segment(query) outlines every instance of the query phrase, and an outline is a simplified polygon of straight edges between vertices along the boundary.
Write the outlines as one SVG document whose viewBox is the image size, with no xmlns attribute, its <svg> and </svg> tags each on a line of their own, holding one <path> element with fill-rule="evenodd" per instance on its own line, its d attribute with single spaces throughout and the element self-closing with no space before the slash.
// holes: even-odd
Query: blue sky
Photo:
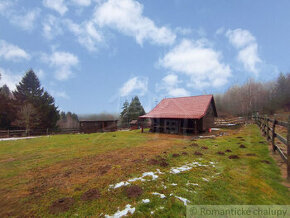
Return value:
<svg viewBox="0 0 290 218">
<path fill-rule="evenodd" d="M 55 97 L 57 104 L 61 110 L 79 113 L 119 112 L 124 101 L 138 94 L 147 112 L 162 98 L 215 93 L 221 93 L 234 84 L 240 84 L 251 78 L 260 81 L 267 81 L 277 77 L 280 72 L 290 72 L 290 1 L 250 0 L 236 1 L 186 0 L 59 0 L 0 0 L 0 71 L 2 78 L 0 85 L 7 84 L 13 90 L 27 69 L 32 68 L 38 75 L 44 88 Z"/>
</svg>

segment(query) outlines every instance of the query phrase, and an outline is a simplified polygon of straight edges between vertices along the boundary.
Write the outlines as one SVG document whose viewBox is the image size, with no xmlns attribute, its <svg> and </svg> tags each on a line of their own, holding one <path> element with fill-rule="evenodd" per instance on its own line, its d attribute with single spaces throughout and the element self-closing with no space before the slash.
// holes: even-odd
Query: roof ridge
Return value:
<svg viewBox="0 0 290 218">
<path fill-rule="evenodd" d="M 161 100 L 166 99 L 170 99 L 183 98 L 197 97 L 204 96 L 213 96 L 213 94 L 208 94 L 206 95 L 202 95 L 190 96 L 176 97 L 164 98 Z"/>
</svg>

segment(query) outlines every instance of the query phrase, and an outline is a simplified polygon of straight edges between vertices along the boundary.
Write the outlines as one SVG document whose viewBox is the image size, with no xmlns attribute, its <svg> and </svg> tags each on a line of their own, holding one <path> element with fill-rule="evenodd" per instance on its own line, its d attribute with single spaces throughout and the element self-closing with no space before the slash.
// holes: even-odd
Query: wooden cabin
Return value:
<svg viewBox="0 0 290 218">
<path fill-rule="evenodd" d="M 139 119 L 150 119 L 151 123 L 150 128 L 150 132 L 170 133 L 179 134 L 196 134 L 200 132 L 205 132 L 214 126 L 214 118 L 217 117 L 217 113 L 214 100 L 213 95 L 203 95 L 199 96 L 184 97 L 172 98 L 168 98 L 164 99 L 151 111 L 145 115 L 139 117 Z"/>
<path fill-rule="evenodd" d="M 138 120 L 133 120 L 129 123 L 130 125 L 130 129 L 132 130 L 139 129 L 139 125 L 140 127 Z"/>
<path fill-rule="evenodd" d="M 93 120 L 95 121 L 90 120 L 88 121 L 81 121 L 79 122 L 80 128 L 80 132 L 83 133 L 88 133 L 105 132 L 109 132 L 116 131 L 117 129 L 117 124 L 118 120 Z"/>
</svg>

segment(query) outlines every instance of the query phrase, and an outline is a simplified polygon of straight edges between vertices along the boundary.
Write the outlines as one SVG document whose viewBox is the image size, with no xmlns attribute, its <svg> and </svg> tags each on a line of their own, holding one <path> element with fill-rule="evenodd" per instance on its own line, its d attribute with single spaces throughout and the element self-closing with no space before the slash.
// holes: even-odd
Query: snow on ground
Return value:
<svg viewBox="0 0 290 218">
<path fill-rule="evenodd" d="M 20 137 L 6 138 L 1 138 L 0 141 L 10 141 L 17 140 L 28 139 L 37 138 L 41 136 L 33 136 L 35 137 L 30 136 L 32 137 Z"/>
<path fill-rule="evenodd" d="M 157 168 L 156 172 L 144 172 L 141 177 L 132 178 L 126 181 L 124 181 L 114 184 L 109 185 L 109 188 L 114 188 L 112 189 L 120 188 L 120 187 L 129 185 L 134 182 L 137 181 L 143 181 L 141 182 L 155 180 L 159 177 L 157 174 L 164 174 L 158 169 Z M 152 178 L 150 179 L 145 179 L 149 177 L 150 177 Z"/>
<path fill-rule="evenodd" d="M 204 181 L 209 182 L 209 180 L 205 178 L 202 178 Z"/>
<path fill-rule="evenodd" d="M 220 128 L 211 128 L 211 130 L 216 131 L 220 130 Z"/>
<path fill-rule="evenodd" d="M 118 218 L 128 215 L 128 213 L 134 214 L 133 213 L 135 212 L 135 208 L 133 206 L 132 208 L 130 204 L 127 204 L 124 210 L 120 211 L 118 210 L 115 214 L 111 216 L 107 215 L 104 216 L 107 218 Z"/>
<path fill-rule="evenodd" d="M 142 199 L 142 202 L 145 203 L 149 203 L 151 201 L 148 199 Z"/>
<path fill-rule="evenodd" d="M 179 196 L 173 195 L 175 194 L 170 194 L 170 196 L 174 196 L 175 197 L 184 203 L 185 206 L 188 205 L 186 204 L 191 202 L 187 199 Z"/>
<path fill-rule="evenodd" d="M 194 167 L 203 166 L 205 167 L 209 165 L 205 165 L 198 163 L 200 162 L 191 162 L 193 163 L 186 164 L 182 166 L 178 167 L 173 167 L 170 169 L 170 173 L 172 174 L 176 174 L 186 171 L 190 170 Z"/>
<path fill-rule="evenodd" d="M 156 195 L 163 199 L 164 198 L 165 198 L 167 197 L 163 194 L 161 194 L 157 192 L 154 192 L 151 194 Z"/>
</svg>

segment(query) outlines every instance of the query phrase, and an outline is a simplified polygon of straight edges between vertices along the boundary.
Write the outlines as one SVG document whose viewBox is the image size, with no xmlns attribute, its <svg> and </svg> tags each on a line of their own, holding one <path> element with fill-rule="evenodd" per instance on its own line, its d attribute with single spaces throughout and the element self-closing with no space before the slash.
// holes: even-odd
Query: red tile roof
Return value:
<svg viewBox="0 0 290 218">
<path fill-rule="evenodd" d="M 213 95 L 202 95 L 200 96 L 183 97 L 173 98 L 168 98 L 164 99 L 151 111 L 145 115 L 138 117 L 141 118 L 169 118 L 190 119 L 199 119 L 203 117 L 205 115 L 208 108 L 212 100 L 214 105 Z M 215 105 L 214 107 L 215 115 L 216 115 Z"/>
</svg>

